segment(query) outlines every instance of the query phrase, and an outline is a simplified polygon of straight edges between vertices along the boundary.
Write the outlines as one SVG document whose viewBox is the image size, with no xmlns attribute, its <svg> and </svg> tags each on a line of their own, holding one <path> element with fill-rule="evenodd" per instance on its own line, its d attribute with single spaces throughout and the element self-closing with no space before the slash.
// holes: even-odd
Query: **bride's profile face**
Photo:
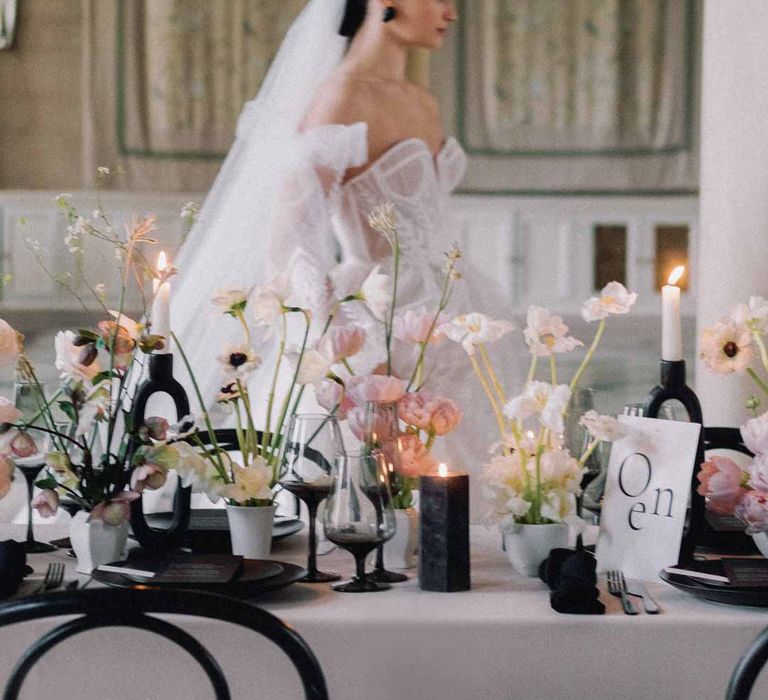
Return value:
<svg viewBox="0 0 768 700">
<path fill-rule="evenodd" d="M 395 4 L 396 14 L 395 20 L 389 24 L 392 32 L 397 35 L 398 39 L 409 46 L 421 48 L 436 49 L 441 47 L 450 24 L 456 21 L 458 16 L 453 0 L 402 0 Z"/>
</svg>

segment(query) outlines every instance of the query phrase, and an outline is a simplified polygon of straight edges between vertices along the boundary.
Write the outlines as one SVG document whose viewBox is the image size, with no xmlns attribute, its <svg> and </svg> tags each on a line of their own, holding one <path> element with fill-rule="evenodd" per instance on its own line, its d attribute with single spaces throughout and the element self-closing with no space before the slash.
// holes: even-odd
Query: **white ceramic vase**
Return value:
<svg viewBox="0 0 768 700">
<path fill-rule="evenodd" d="M 242 556 L 247 559 L 267 559 L 271 551 L 273 523 L 277 505 L 261 506 L 239 506 L 227 504 L 226 508 L 229 522 L 232 547 L 233 554 Z"/>
<path fill-rule="evenodd" d="M 566 547 L 568 543 L 569 527 L 567 523 L 556 523 L 552 524 L 515 524 L 509 529 L 503 531 L 505 549 L 509 561 L 515 571 L 524 576 L 534 577 L 538 575 L 538 569 L 541 562 L 546 559 L 552 549 Z"/>
<path fill-rule="evenodd" d="M 127 540 L 128 528 L 128 520 L 124 521 L 119 525 L 110 525 L 101 520 L 89 521 L 90 513 L 83 511 L 79 511 L 73 516 L 70 528 L 70 540 L 77 559 L 76 570 L 80 573 L 89 574 L 100 565 L 120 560 L 123 558 Z"/>
<path fill-rule="evenodd" d="M 384 546 L 384 568 L 398 570 L 410 569 L 416 566 L 417 561 L 416 557 L 419 537 L 419 513 L 413 506 L 405 509 L 394 509 L 396 528 L 395 534 Z"/>
<path fill-rule="evenodd" d="M 768 558 L 768 532 L 760 532 L 752 535 L 752 539 L 760 552 L 764 557 Z"/>
</svg>

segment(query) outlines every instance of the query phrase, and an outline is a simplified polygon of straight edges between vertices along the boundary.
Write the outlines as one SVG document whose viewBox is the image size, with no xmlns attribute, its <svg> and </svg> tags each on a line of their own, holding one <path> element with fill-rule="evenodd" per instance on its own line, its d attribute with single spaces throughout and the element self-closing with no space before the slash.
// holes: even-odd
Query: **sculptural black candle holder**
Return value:
<svg viewBox="0 0 768 700">
<path fill-rule="evenodd" d="M 644 413 L 644 417 L 657 418 L 662 405 L 668 401 L 675 400 L 680 402 L 686 410 L 689 420 L 702 426 L 691 483 L 691 503 L 689 523 L 682 540 L 679 558 L 681 562 L 691 561 L 697 545 L 712 544 L 713 531 L 706 521 L 706 511 L 704 497 L 697 493 L 698 480 L 697 476 L 704 459 L 704 434 L 702 410 L 697 394 L 686 384 L 686 364 L 684 360 L 661 360 L 660 373 L 660 383 L 652 389 L 646 401 Z"/>
<path fill-rule="evenodd" d="M 152 528 L 146 521 L 141 497 L 132 502 L 130 523 L 135 537 L 143 548 L 155 550 L 166 550 L 178 546 L 189 525 L 190 515 L 191 487 L 183 487 L 179 486 L 175 492 L 172 517 L 168 528 Z M 134 431 L 143 424 L 147 403 L 153 395 L 163 393 L 169 395 L 175 404 L 177 421 L 189 414 L 189 401 L 185 390 L 173 375 L 173 355 L 169 353 L 149 355 L 149 377 L 138 387 L 131 410 L 132 424 Z M 137 442 L 132 442 L 128 455 L 129 464 L 137 446 Z"/>
</svg>

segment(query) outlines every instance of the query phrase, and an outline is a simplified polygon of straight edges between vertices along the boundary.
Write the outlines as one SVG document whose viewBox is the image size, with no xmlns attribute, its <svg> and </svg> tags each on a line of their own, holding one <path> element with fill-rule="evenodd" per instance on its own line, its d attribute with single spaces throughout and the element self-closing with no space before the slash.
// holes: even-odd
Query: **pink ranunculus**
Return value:
<svg viewBox="0 0 768 700">
<path fill-rule="evenodd" d="M 745 445 L 754 454 L 768 454 L 768 411 L 759 416 L 750 420 L 740 428 L 741 435 Z"/>
<path fill-rule="evenodd" d="M 447 434 L 455 430 L 462 418 L 462 413 L 457 405 L 453 400 L 443 397 L 436 397 L 427 405 L 427 409 L 430 413 L 430 427 L 436 436 L 441 436 Z"/>
<path fill-rule="evenodd" d="M 444 334 L 437 329 L 451 320 L 449 315 L 441 313 L 435 323 L 435 313 L 427 311 L 425 307 L 409 309 L 395 317 L 393 324 L 393 335 L 404 342 L 437 344 L 445 338 Z"/>
<path fill-rule="evenodd" d="M 421 390 L 416 392 L 407 393 L 398 401 L 398 412 L 400 419 L 406 423 L 422 430 L 428 430 L 430 426 L 431 415 L 431 411 L 428 407 L 432 400 L 432 396 L 427 390 Z"/>
<path fill-rule="evenodd" d="M 5 320 L 0 319 L 0 367 L 6 367 L 15 364 L 22 350 L 19 335 Z"/>
<path fill-rule="evenodd" d="M 742 486 L 743 471 L 731 458 L 720 456 L 712 456 L 709 460 L 703 463 L 697 477 L 700 483 L 697 492 L 708 499 L 707 506 L 712 512 L 723 515 L 733 514 L 734 509 L 748 491 Z"/>
<path fill-rule="evenodd" d="M 334 358 L 334 362 L 339 362 L 344 359 L 354 356 L 363 348 L 366 338 L 366 332 L 363 328 L 349 325 L 339 325 L 333 327 L 329 330 L 325 340 L 328 346 L 329 354 Z"/>
<path fill-rule="evenodd" d="M 4 424 L 15 423 L 20 418 L 22 414 L 20 410 L 16 408 L 13 402 L 4 397 L 0 397 L 0 424 Z"/>
<path fill-rule="evenodd" d="M 21 458 L 32 456 L 38 452 L 34 439 L 26 432 L 19 431 L 9 444 L 14 455 Z"/>
<path fill-rule="evenodd" d="M 141 493 L 146 488 L 152 490 L 160 488 L 166 483 L 167 477 L 167 470 L 164 470 L 154 465 L 149 464 L 145 464 L 134 469 L 131 475 L 131 489 Z"/>
<path fill-rule="evenodd" d="M 45 518 L 51 517 L 56 514 L 59 504 L 59 497 L 57 493 L 50 489 L 46 489 L 39 492 L 32 500 L 32 508 L 36 509 L 41 516 Z"/>
<path fill-rule="evenodd" d="M 408 434 L 404 434 L 399 438 L 400 460 L 398 468 L 401 475 L 407 478 L 417 478 L 421 475 L 434 471 L 436 465 L 436 461 L 421 441 L 416 435 Z"/>
<path fill-rule="evenodd" d="M 348 394 L 355 405 L 361 406 L 368 401 L 385 402 L 398 401 L 405 394 L 405 382 L 397 377 L 382 375 L 368 375 L 360 377 L 353 377 L 348 383 Z"/>
<path fill-rule="evenodd" d="M 752 534 L 768 530 L 768 492 L 753 490 L 745 493 L 737 505 L 734 512 L 747 526 L 747 533 Z"/>
<path fill-rule="evenodd" d="M 7 495 L 11 488 L 15 467 L 14 462 L 6 457 L 0 457 L 0 499 Z"/>
</svg>

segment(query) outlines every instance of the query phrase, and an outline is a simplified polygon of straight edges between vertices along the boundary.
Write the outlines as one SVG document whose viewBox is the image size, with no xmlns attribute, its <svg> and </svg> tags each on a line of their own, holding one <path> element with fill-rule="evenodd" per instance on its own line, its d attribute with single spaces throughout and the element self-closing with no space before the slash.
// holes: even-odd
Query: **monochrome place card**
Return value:
<svg viewBox="0 0 768 700">
<path fill-rule="evenodd" d="M 612 445 L 596 551 L 599 570 L 619 569 L 629 578 L 656 580 L 661 569 L 677 563 L 683 532 L 701 426 L 693 423 L 625 416 L 618 419 L 631 433 Z"/>
</svg>

